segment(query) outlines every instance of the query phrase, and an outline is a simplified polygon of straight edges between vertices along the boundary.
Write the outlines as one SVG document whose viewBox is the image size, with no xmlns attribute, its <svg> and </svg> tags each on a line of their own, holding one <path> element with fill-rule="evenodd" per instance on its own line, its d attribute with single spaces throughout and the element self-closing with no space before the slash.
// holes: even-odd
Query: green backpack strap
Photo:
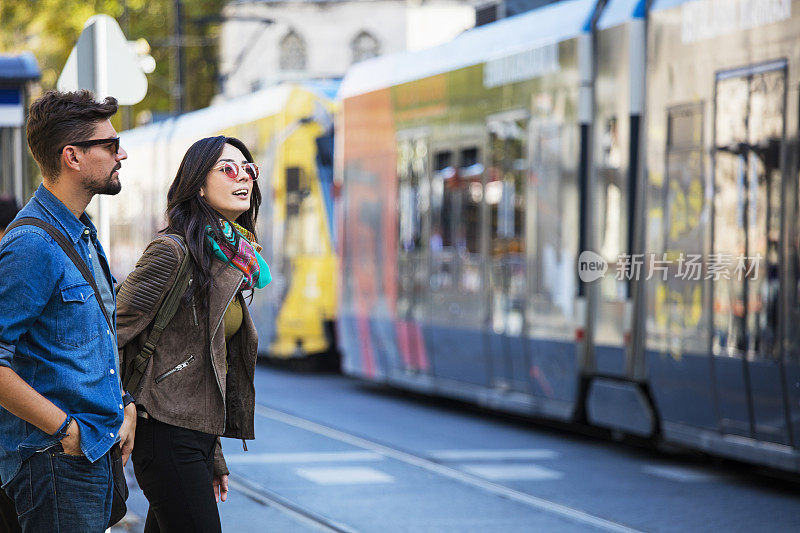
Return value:
<svg viewBox="0 0 800 533">
<path fill-rule="evenodd" d="M 183 295 L 187 290 L 192 275 L 191 256 L 184 240 L 181 236 L 172 234 L 167 235 L 179 243 L 184 252 L 184 256 L 179 268 L 173 285 L 163 301 L 153 321 L 153 327 L 140 353 L 135 357 L 130 374 L 126 375 L 123 385 L 125 390 L 132 393 L 138 389 L 147 367 L 150 358 L 153 354 L 158 344 L 161 335 L 176 313 Z"/>
</svg>

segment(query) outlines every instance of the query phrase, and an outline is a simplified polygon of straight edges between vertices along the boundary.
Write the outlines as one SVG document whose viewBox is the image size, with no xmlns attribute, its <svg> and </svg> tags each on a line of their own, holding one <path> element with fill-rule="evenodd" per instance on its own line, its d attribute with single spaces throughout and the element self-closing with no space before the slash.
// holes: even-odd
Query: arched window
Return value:
<svg viewBox="0 0 800 533">
<path fill-rule="evenodd" d="M 280 46 L 280 69 L 286 71 L 302 71 L 306 69 L 306 47 L 302 38 L 292 29 L 281 41 Z"/>
<path fill-rule="evenodd" d="M 362 31 L 352 40 L 351 44 L 353 63 L 359 62 L 369 58 L 374 57 L 380 54 L 380 43 L 376 38 L 366 31 Z"/>
</svg>

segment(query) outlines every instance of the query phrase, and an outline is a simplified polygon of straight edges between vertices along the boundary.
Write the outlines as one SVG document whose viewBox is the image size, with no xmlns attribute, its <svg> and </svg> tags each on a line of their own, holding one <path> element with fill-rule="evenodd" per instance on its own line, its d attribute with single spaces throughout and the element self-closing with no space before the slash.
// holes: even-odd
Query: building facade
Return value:
<svg viewBox="0 0 800 533">
<path fill-rule="evenodd" d="M 237 0 L 226 5 L 220 45 L 220 67 L 223 98 L 236 97 L 282 81 L 328 80 L 341 78 L 351 64 L 379 55 L 409 50 L 419 50 L 448 41 L 475 24 L 475 11 L 472 2 L 465 0 Z"/>
</svg>

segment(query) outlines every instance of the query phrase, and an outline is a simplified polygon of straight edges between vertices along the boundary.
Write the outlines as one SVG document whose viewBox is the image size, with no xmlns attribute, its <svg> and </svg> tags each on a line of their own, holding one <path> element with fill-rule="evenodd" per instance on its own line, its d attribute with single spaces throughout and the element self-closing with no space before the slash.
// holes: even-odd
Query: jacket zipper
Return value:
<svg viewBox="0 0 800 533">
<path fill-rule="evenodd" d="M 195 295 L 192 295 L 192 308 L 193 322 L 195 327 L 199 326 L 199 322 L 197 317 L 196 304 L 196 300 Z M 190 278 L 189 282 L 187 283 L 190 289 L 194 278 Z"/>
<path fill-rule="evenodd" d="M 194 355 L 192 355 L 184 361 L 168 371 L 162 374 L 155 379 L 155 383 L 158 384 L 171 375 L 184 369 L 191 364 L 194 360 Z"/>
</svg>

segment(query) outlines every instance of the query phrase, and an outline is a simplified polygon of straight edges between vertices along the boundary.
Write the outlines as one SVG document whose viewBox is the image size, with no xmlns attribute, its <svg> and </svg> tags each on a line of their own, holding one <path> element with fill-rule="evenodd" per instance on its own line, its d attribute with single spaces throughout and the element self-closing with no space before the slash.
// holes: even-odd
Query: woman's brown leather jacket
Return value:
<svg viewBox="0 0 800 533">
<path fill-rule="evenodd" d="M 206 312 L 196 296 L 189 302 L 182 301 L 173 318 L 162 334 L 137 390 L 130 391 L 138 407 L 144 408 L 151 417 L 168 424 L 216 435 L 241 439 L 254 439 L 254 378 L 258 341 L 255 326 L 239 291 L 243 276 L 236 267 L 214 260 L 211 271 L 213 283 Z M 159 307 L 174 283 L 185 251 L 172 237 L 161 236 L 150 243 L 134 269 L 122 285 L 118 294 L 117 323 L 122 375 L 126 376 L 134 359 L 144 345 Z M 223 315 L 234 297 L 240 298 L 243 315 L 242 327 L 225 345 Z M 215 475 L 228 474 L 218 445 L 215 463 Z"/>
</svg>

